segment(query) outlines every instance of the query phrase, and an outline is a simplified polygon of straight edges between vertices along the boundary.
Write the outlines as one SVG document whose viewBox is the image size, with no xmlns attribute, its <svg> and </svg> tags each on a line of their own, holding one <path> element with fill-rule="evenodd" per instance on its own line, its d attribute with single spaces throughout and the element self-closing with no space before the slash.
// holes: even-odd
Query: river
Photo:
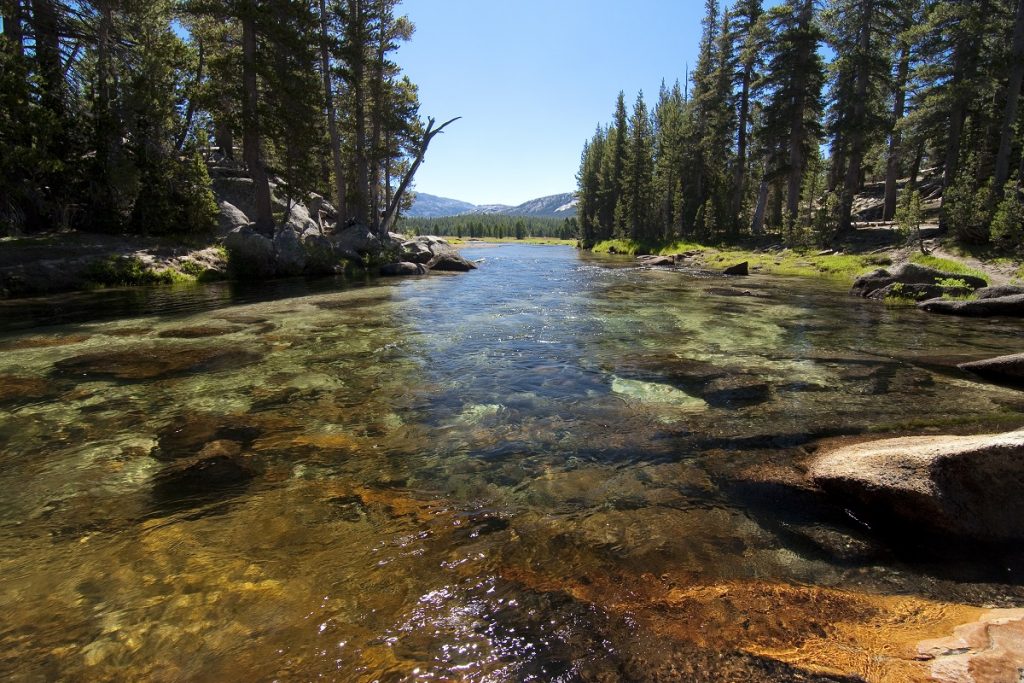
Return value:
<svg viewBox="0 0 1024 683">
<path fill-rule="evenodd" d="M 343 285 L 329 281 L 99 292 L 2 304 L 0 316 L 0 677 L 8 680 L 338 680 L 343 681 L 920 680 L 928 669 L 912 655 L 916 641 L 948 634 L 982 607 L 1024 607 L 1020 554 L 990 555 L 879 540 L 869 528 L 800 488 L 800 465 L 822 440 L 872 435 L 985 432 L 1020 426 L 1024 394 L 972 381 L 951 368 L 951 362 L 1019 351 L 1024 330 L 1020 322 L 942 318 L 849 297 L 837 284 L 761 276 L 735 280 L 637 268 L 629 261 L 586 256 L 566 247 L 506 245 L 475 247 L 466 254 L 483 262 L 477 272 Z"/>
</svg>

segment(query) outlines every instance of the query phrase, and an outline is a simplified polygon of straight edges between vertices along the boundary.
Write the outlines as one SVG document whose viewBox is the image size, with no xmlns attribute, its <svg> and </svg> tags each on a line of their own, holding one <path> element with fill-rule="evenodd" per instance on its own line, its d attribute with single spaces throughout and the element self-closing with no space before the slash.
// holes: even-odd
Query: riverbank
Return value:
<svg viewBox="0 0 1024 683">
<path fill-rule="evenodd" d="M 991 285 L 1024 284 L 1024 268 L 1021 261 L 1001 255 L 967 253 L 945 239 L 933 238 L 926 242 L 927 255 L 915 247 L 900 245 L 896 232 L 873 229 L 869 239 L 862 237 L 829 249 L 807 248 L 788 248 L 780 244 L 746 245 L 708 245 L 682 241 L 651 245 L 628 240 L 610 240 L 597 243 L 591 250 L 596 254 L 640 256 L 645 254 L 666 256 L 685 255 L 689 264 L 711 270 L 720 270 L 738 263 L 746 262 L 750 272 L 771 275 L 821 278 L 852 283 L 855 278 L 877 268 L 884 268 L 908 262 L 954 274 L 981 277 Z"/>
</svg>

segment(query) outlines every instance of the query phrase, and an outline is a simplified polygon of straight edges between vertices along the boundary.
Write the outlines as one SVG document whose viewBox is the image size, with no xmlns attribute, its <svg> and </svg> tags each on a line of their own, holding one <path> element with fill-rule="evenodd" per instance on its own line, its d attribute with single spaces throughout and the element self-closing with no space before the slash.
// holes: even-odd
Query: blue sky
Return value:
<svg viewBox="0 0 1024 683">
<path fill-rule="evenodd" d="M 703 1 L 635 0 L 628 2 L 605 0 L 404 0 L 400 9 L 416 23 L 416 35 L 397 53 L 397 60 L 420 89 L 421 114 L 443 121 L 456 116 L 464 117 L 433 141 L 416 179 L 416 190 L 480 204 L 497 203 L 514 205 L 541 196 L 574 190 L 580 152 L 598 122 L 611 120 L 616 92 L 624 89 L 629 107 L 642 87 L 649 103 L 657 95 L 661 81 L 682 80 L 687 63 L 695 64 L 704 6 Z"/>
</svg>

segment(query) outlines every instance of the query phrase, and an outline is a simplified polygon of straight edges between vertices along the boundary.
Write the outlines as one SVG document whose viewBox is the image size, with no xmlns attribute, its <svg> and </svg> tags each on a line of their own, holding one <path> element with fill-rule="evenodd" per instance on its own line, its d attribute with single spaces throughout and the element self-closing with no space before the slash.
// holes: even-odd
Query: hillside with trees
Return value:
<svg viewBox="0 0 1024 683">
<path fill-rule="evenodd" d="M 251 182 L 249 218 L 256 232 L 270 237 L 292 203 L 319 196 L 338 225 L 359 224 L 384 235 L 408 202 L 406 192 L 432 138 L 446 126 L 420 119 L 417 89 L 394 61 L 395 52 L 415 31 L 408 18 L 396 15 L 397 0 L 266 0 L 153 0 L 149 2 L 3 0 L 0 45 L 0 234 L 29 234 L 40 231 L 74 229 L 136 235 L 208 234 L 218 219 L 208 169 Z"/>
<path fill-rule="evenodd" d="M 698 60 L 684 84 L 664 85 L 650 111 L 642 92 L 629 111 L 620 91 L 611 124 L 600 125 L 584 147 L 578 177 L 580 238 L 586 246 L 614 238 L 661 244 L 672 240 L 725 241 L 773 233 L 790 245 L 825 244 L 844 237 L 864 218 L 889 221 L 928 200 L 940 200 L 939 227 L 961 243 L 1017 250 L 1024 235 L 1024 113 L 1019 106 L 1024 78 L 1024 0 L 787 0 L 770 7 L 760 0 L 738 0 L 724 7 L 716 0 L 707 0 Z M 857 198 L 869 184 L 881 193 L 877 215 L 867 216 Z M 923 188 L 925 172 L 936 181 Z"/>
</svg>

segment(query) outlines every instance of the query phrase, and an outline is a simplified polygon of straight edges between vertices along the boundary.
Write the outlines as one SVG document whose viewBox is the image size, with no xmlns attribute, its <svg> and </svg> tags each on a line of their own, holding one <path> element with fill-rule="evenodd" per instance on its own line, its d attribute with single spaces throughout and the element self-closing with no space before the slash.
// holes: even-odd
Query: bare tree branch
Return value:
<svg viewBox="0 0 1024 683">
<path fill-rule="evenodd" d="M 418 147 L 415 160 L 404 176 L 389 205 L 381 222 L 381 234 L 384 235 L 391 230 L 397 218 L 402 199 L 412 181 L 415 174 L 424 159 L 428 147 L 432 139 L 439 134 L 448 126 L 462 117 L 455 117 L 434 128 L 435 119 L 430 117 L 425 131 Z"/>
</svg>

